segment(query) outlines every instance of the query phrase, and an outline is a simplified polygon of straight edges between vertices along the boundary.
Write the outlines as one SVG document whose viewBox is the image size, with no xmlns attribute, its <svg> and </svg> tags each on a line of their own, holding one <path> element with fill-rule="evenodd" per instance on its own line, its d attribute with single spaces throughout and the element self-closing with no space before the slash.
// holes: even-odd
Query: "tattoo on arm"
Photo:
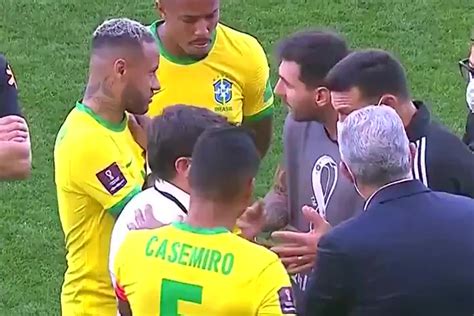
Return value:
<svg viewBox="0 0 474 316">
<path fill-rule="evenodd" d="M 284 227 L 288 224 L 289 220 L 288 201 L 288 196 L 286 178 L 286 172 L 282 165 L 280 164 L 275 171 L 273 187 L 267 194 L 264 198 L 267 212 L 267 217 L 265 226 L 264 231 L 271 231 L 278 230 Z"/>
</svg>

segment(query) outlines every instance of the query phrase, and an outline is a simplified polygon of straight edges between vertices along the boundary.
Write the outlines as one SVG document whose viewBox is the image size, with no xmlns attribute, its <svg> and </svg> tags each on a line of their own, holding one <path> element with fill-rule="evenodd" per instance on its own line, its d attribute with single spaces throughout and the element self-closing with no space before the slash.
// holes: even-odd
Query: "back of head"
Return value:
<svg viewBox="0 0 474 316">
<path fill-rule="evenodd" d="M 136 52 L 142 52 L 142 42 L 154 43 L 154 39 L 152 34 L 145 26 L 138 22 L 127 18 L 113 18 L 105 21 L 97 27 L 93 34 L 92 45 L 92 49 L 93 53 L 98 53 L 105 50 L 109 52 L 126 48 L 130 49 Z"/>
<path fill-rule="evenodd" d="M 376 103 L 385 94 L 391 94 L 403 100 L 409 99 L 409 91 L 407 85 L 405 70 L 398 60 L 389 53 L 382 50 L 362 50 L 353 52 L 336 64 L 329 72 L 326 79 L 328 87 L 331 91 L 338 92 L 347 92 L 353 88 L 357 88 L 363 97 L 373 103 Z"/>
<path fill-rule="evenodd" d="M 409 141 L 402 122 L 396 111 L 387 106 L 368 106 L 353 112 L 342 122 L 341 127 L 338 131 L 338 139 L 341 158 L 353 175 L 357 183 L 369 186 L 379 187 L 394 181 L 409 177 L 411 170 L 411 158 Z"/>
<path fill-rule="evenodd" d="M 149 165 L 153 175 L 169 182 L 176 174 L 175 163 L 178 158 L 183 157 L 191 157 L 195 145 L 198 139 L 207 128 L 218 126 L 228 126 L 226 118 L 204 108 L 187 105 L 175 105 L 165 109 L 161 115 L 152 119 L 148 132 L 148 146 L 147 150 Z"/>
<path fill-rule="evenodd" d="M 329 31 L 316 31 L 310 31 L 298 32 L 283 40 L 278 46 L 277 55 L 279 61 L 287 61 L 294 62 L 300 66 L 300 79 L 304 84 L 310 88 L 314 88 L 320 85 L 324 85 L 324 79 L 331 68 L 349 53 L 347 45 L 345 41 L 339 34 Z"/>
<path fill-rule="evenodd" d="M 249 203 L 253 187 L 253 180 L 258 171 L 260 160 L 258 152 L 253 139 L 245 129 L 237 127 L 228 127 L 224 128 L 215 128 L 206 130 L 199 138 L 194 149 L 189 178 L 191 188 L 193 193 L 202 198 L 217 202 L 230 203 L 240 202 L 244 204 Z"/>
</svg>

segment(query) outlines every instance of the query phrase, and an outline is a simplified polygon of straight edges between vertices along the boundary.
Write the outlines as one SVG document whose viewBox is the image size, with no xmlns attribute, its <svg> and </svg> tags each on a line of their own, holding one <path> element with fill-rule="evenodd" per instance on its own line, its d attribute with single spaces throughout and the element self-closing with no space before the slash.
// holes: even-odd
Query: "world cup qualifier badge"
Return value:
<svg viewBox="0 0 474 316">
<path fill-rule="evenodd" d="M 296 307 L 293 293 L 292 292 L 292 288 L 290 287 L 282 287 L 278 292 L 280 306 L 282 314 L 296 314 Z"/>
<path fill-rule="evenodd" d="M 110 165 L 101 171 L 96 174 L 96 176 L 105 189 L 112 195 L 116 194 L 121 189 L 127 184 L 127 180 L 121 171 L 119 167 L 116 162 L 115 162 Z"/>
</svg>

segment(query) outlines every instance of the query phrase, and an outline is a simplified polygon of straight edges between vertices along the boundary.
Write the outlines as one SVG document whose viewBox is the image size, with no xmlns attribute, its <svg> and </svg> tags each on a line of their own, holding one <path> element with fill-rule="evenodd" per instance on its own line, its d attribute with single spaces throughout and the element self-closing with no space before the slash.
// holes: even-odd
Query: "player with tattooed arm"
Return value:
<svg viewBox="0 0 474 316">
<path fill-rule="evenodd" d="M 159 86 L 155 73 L 158 67 L 158 52 L 153 38 L 147 28 L 137 22 L 122 18 L 109 20 L 100 25 L 93 34 L 90 64 L 89 79 L 83 100 L 78 101 L 67 117 L 57 136 L 54 153 L 55 177 L 60 218 L 65 239 L 67 266 L 61 296 L 62 315 L 116 315 L 116 301 L 108 270 L 108 256 L 112 229 L 116 217 L 135 194 L 141 191 L 145 174 L 145 161 L 143 149 L 136 142 L 128 126 L 132 114 L 145 114 L 152 96 Z"/>
</svg>

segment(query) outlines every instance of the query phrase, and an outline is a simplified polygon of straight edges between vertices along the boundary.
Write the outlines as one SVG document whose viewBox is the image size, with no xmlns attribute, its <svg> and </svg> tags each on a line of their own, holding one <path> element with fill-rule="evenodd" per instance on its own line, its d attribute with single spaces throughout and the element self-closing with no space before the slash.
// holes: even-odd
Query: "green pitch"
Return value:
<svg viewBox="0 0 474 316">
<path fill-rule="evenodd" d="M 155 19 L 151 0 L 94 1 L 50 0 L 2 0 L 0 15 L 0 50 L 6 53 L 16 72 L 22 104 L 31 128 L 33 152 L 33 173 L 31 179 L 24 182 L 0 184 L 0 315 L 59 315 L 59 296 L 65 265 L 63 241 L 57 210 L 54 184 L 52 152 L 55 135 L 61 123 L 76 100 L 81 96 L 87 75 L 89 40 L 93 30 L 104 18 L 126 16 L 148 23 Z M 293 31 L 314 26 L 328 26 L 343 32 L 353 48 L 374 47 L 392 50 L 407 68 L 413 95 L 431 103 L 433 112 L 446 124 L 460 134 L 464 127 L 466 110 L 464 101 L 465 87 L 459 75 L 457 61 L 466 56 L 474 9 L 473 0 L 395 0 L 391 1 L 373 0 L 257 0 L 223 0 L 222 20 L 228 24 L 256 35 L 264 45 L 270 57 L 275 41 Z M 273 146 L 264 163 L 258 183 L 258 194 L 264 194 L 272 181 L 273 169 L 281 155 L 281 126 L 285 112 L 277 101 L 276 129 Z M 273 80 L 275 77 L 275 64 L 272 59 Z"/>
</svg>

